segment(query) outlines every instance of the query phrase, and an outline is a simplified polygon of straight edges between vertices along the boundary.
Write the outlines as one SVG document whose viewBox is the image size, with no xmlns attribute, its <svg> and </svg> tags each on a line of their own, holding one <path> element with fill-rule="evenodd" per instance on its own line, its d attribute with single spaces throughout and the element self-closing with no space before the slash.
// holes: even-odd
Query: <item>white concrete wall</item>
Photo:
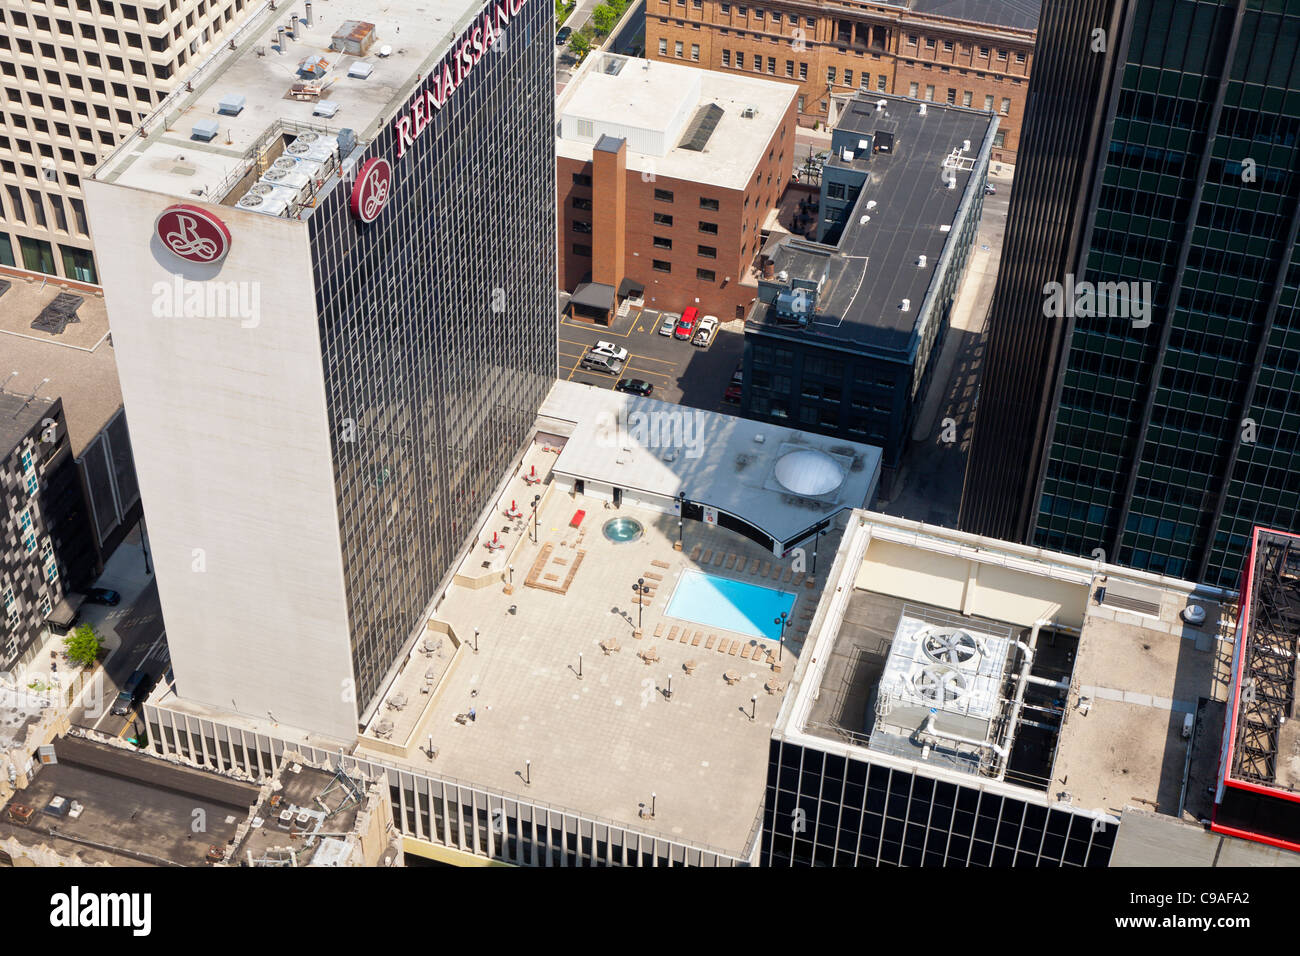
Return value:
<svg viewBox="0 0 1300 956">
<path fill-rule="evenodd" d="M 321 357 L 307 230 L 303 223 L 188 200 L 217 214 L 232 232 L 231 252 L 220 266 L 195 267 L 171 255 L 154 236 L 154 220 L 175 198 L 88 180 L 86 193 L 131 437 L 178 693 L 205 704 L 350 740 L 356 737 L 357 707 L 351 700 L 352 666 Z M 201 308 L 199 314 L 177 314 L 157 292 L 179 273 L 202 289 L 207 282 L 242 282 L 247 304 L 256 294 L 259 314 Z"/>
</svg>

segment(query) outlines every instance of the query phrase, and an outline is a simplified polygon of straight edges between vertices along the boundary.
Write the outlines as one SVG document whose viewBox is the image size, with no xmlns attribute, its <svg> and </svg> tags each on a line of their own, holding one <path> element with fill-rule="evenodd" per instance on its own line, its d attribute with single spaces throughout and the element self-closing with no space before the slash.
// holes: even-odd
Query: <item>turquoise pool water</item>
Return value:
<svg viewBox="0 0 1300 956">
<path fill-rule="evenodd" d="M 780 626 L 774 622 L 784 610 L 789 615 L 795 603 L 795 594 L 697 571 L 685 571 L 678 583 L 666 610 L 666 615 L 706 626 L 774 640 L 780 636 Z"/>
</svg>

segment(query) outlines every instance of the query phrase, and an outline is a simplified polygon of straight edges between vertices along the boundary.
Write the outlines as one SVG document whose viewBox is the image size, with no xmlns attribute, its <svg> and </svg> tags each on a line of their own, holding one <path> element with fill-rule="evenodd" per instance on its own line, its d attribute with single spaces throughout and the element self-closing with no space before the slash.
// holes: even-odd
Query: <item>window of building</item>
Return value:
<svg viewBox="0 0 1300 956">
<path fill-rule="evenodd" d="M 654 189 L 654 197 L 655 201 L 671 203 L 674 201 L 674 195 L 672 191 L 660 189 Z"/>
<path fill-rule="evenodd" d="M 699 257 L 711 259 L 717 259 L 717 251 L 716 247 L 701 245 L 699 245 L 697 250 Z"/>
<path fill-rule="evenodd" d="M 652 267 L 654 271 L 664 273 L 671 273 L 671 265 L 668 261 L 657 260 L 652 260 Z"/>
<path fill-rule="evenodd" d="M 744 69 L 745 65 L 745 56 L 743 51 L 736 51 L 735 57 L 736 61 L 735 65 L 737 69 Z"/>
<path fill-rule="evenodd" d="M 572 198 L 572 207 L 581 210 L 592 210 L 592 200 L 587 198 L 577 197 Z"/>
<path fill-rule="evenodd" d="M 984 111 L 993 112 L 994 102 L 994 97 L 991 95 L 986 95 L 984 102 Z"/>
<path fill-rule="evenodd" d="M 957 91 L 954 87 L 947 90 L 947 103 L 950 105 L 955 105 L 956 101 Z"/>
<path fill-rule="evenodd" d="M 682 41 L 676 41 L 674 44 L 674 55 L 678 58 L 683 58 L 683 53 L 684 45 Z"/>
<path fill-rule="evenodd" d="M 727 67 L 731 67 L 731 51 L 727 49 L 722 49 L 721 60 L 723 66 Z"/>
<path fill-rule="evenodd" d="M 933 101 L 934 99 L 935 87 L 932 85 L 926 85 L 925 99 L 929 101 Z"/>
<path fill-rule="evenodd" d="M 572 173 L 572 181 L 574 185 L 590 187 L 592 184 L 592 180 L 591 175 L 579 173 Z"/>
<path fill-rule="evenodd" d="M 802 61 L 799 65 L 799 80 L 806 80 L 808 73 L 808 64 Z"/>
<path fill-rule="evenodd" d="M 954 48 L 954 43 L 950 40 L 943 40 L 943 48 L 945 52 L 953 52 Z"/>
<path fill-rule="evenodd" d="M 671 227 L 673 224 L 673 216 L 656 212 L 653 215 L 653 220 L 655 224 Z"/>
<path fill-rule="evenodd" d="M 699 201 L 700 208 L 708 210 L 717 211 L 719 208 L 719 200 L 714 198 L 701 197 Z"/>
<path fill-rule="evenodd" d="M 969 108 L 972 104 L 973 95 L 972 91 L 964 91 L 962 105 Z"/>
<path fill-rule="evenodd" d="M 697 268 L 696 273 L 698 280 L 712 283 L 716 281 L 716 273 L 712 270 L 703 269 Z"/>
<path fill-rule="evenodd" d="M 715 235 L 718 233 L 718 226 L 716 223 L 705 221 L 699 221 L 698 226 L 700 232 L 708 234 Z"/>
<path fill-rule="evenodd" d="M 592 224 L 590 221 L 574 220 L 572 224 L 572 229 L 575 233 L 584 234 L 592 234 Z"/>
<path fill-rule="evenodd" d="M 1015 53 L 1015 59 L 1018 64 L 1024 64 L 1026 60 L 1026 55 L 1023 51 Z"/>
<path fill-rule="evenodd" d="M 909 84 L 909 97 L 914 99 L 917 98 L 919 91 L 919 85 L 916 81 Z"/>
<path fill-rule="evenodd" d="M 786 77 L 793 78 L 794 74 L 794 61 L 787 60 L 785 64 L 785 73 Z"/>
<path fill-rule="evenodd" d="M 698 61 L 699 57 L 700 49 L 698 44 L 691 44 L 691 61 Z"/>
<path fill-rule="evenodd" d="M 797 110 L 800 114 L 804 112 L 804 102 L 805 98 L 804 95 L 799 95 L 797 99 Z"/>
<path fill-rule="evenodd" d="M 827 80 L 828 84 L 833 84 L 836 79 L 836 68 L 832 66 L 827 68 Z"/>
<path fill-rule="evenodd" d="M 995 135 L 993 146 L 1001 149 L 1005 144 L 1005 136 L 1006 134 L 1004 130 L 999 130 Z"/>
<path fill-rule="evenodd" d="M 667 38 L 661 36 L 658 41 L 658 49 L 661 56 L 667 56 Z"/>
<path fill-rule="evenodd" d="M 1011 100 L 1008 98 L 1002 98 L 1001 103 L 1001 114 L 1005 115 L 1009 114 L 1011 106 Z"/>
<path fill-rule="evenodd" d="M 844 75 L 844 85 L 851 87 L 853 86 L 853 71 L 849 69 L 846 69 Z"/>
<path fill-rule="evenodd" d="M 658 236 L 653 236 L 653 246 L 658 249 L 671 250 L 672 248 L 672 241 L 670 238 Z"/>
<path fill-rule="evenodd" d="M 767 57 L 767 73 L 770 75 L 775 75 L 776 71 L 776 57 Z"/>
</svg>

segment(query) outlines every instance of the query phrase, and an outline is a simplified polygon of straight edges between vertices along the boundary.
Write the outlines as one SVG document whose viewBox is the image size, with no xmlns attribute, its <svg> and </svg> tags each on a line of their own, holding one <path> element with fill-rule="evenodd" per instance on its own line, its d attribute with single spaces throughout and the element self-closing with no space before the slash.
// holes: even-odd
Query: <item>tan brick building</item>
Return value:
<svg viewBox="0 0 1300 956">
<path fill-rule="evenodd" d="M 800 125 L 826 124 L 831 94 L 860 89 L 989 110 L 999 115 L 999 140 L 991 159 L 1014 164 L 1032 62 L 1039 3 L 1034 0 L 901 0 L 897 3 L 865 3 L 842 0 L 781 0 L 754 4 L 705 0 L 646 0 L 646 56 L 652 59 L 686 63 L 710 69 L 770 78 L 798 84 L 796 107 Z"/>
<path fill-rule="evenodd" d="M 580 301 L 613 303 L 632 288 L 643 289 L 646 308 L 679 312 L 690 305 L 726 320 L 742 318 L 757 294 L 757 281 L 749 269 L 762 245 L 762 230 L 791 176 L 794 162 L 795 92 L 788 84 L 603 54 L 558 104 L 561 132 L 557 142 L 559 281 L 565 291 L 582 290 Z M 583 311 L 588 318 L 604 319 L 599 304 Z"/>
</svg>

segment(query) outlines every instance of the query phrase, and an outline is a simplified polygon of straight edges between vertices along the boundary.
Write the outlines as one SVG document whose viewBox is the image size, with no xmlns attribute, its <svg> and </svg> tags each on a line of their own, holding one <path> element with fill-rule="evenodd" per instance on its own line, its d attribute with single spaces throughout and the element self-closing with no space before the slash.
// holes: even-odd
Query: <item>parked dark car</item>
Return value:
<svg viewBox="0 0 1300 956">
<path fill-rule="evenodd" d="M 556 46 L 563 46 L 568 40 L 572 33 L 572 28 L 565 26 L 560 28 L 556 35 Z"/>
<path fill-rule="evenodd" d="M 112 607 L 119 605 L 121 597 L 119 593 L 113 590 L 104 588 L 91 588 L 86 592 L 85 599 L 86 603 L 96 604 Z"/>
<path fill-rule="evenodd" d="M 643 380 L 635 379 L 622 379 L 615 386 L 618 391 L 643 397 L 650 397 L 653 391 L 653 385 Z"/>
</svg>

